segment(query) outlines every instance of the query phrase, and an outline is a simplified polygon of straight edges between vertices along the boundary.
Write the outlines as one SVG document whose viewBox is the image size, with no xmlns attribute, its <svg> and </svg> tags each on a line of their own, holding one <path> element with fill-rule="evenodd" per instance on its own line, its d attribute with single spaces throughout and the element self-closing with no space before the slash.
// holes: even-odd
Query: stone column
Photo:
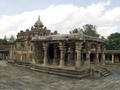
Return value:
<svg viewBox="0 0 120 90">
<path fill-rule="evenodd" d="M 98 65 L 99 65 L 99 54 L 100 53 L 96 52 L 96 57 L 95 64 Z"/>
<path fill-rule="evenodd" d="M 80 69 L 82 64 L 81 56 L 81 52 L 82 44 L 81 42 L 76 42 L 76 52 L 77 56 L 76 63 L 75 65 L 76 69 Z"/>
<path fill-rule="evenodd" d="M 68 65 L 71 65 L 71 48 L 69 46 L 68 51 Z"/>
<path fill-rule="evenodd" d="M 114 64 L 114 54 L 112 54 L 112 64 Z"/>
<path fill-rule="evenodd" d="M 46 65 L 44 66 L 48 65 L 48 54 L 47 56 L 48 52 L 47 54 L 48 47 L 48 43 L 43 43 L 44 54 L 43 65 Z"/>
<path fill-rule="evenodd" d="M 90 68 L 90 46 L 91 44 L 90 43 L 86 43 L 86 59 L 84 63 L 84 68 Z"/>
<path fill-rule="evenodd" d="M 87 51 L 86 54 L 86 59 L 85 64 L 85 68 L 90 68 L 90 51 Z"/>
<path fill-rule="evenodd" d="M 102 65 L 105 65 L 105 49 L 103 45 L 102 48 Z"/>
<path fill-rule="evenodd" d="M 60 53 L 60 67 L 63 67 L 65 64 L 65 47 L 64 43 L 59 43 Z"/>
<path fill-rule="evenodd" d="M 71 52 L 70 56 L 71 54 L 70 63 L 72 65 L 76 64 L 75 63 L 74 60 L 75 62 L 74 57 L 74 52 L 73 54 L 74 50 L 72 46 L 71 48 Z"/>
<path fill-rule="evenodd" d="M 20 59 L 21 57 L 21 61 L 23 61 L 23 55 L 21 55 Z"/>
<path fill-rule="evenodd" d="M 106 60 L 107 62 L 105 63 L 109 63 L 110 62 L 109 55 L 110 54 L 105 54 Z"/>
<path fill-rule="evenodd" d="M 74 64 L 73 61 L 74 60 L 73 55 L 73 46 L 70 46 L 68 49 L 68 65 L 73 65 Z"/>
<path fill-rule="evenodd" d="M 98 44 L 96 48 L 96 53 L 95 64 L 98 65 L 99 65 L 99 55 L 100 49 L 100 45 Z"/>
<path fill-rule="evenodd" d="M 35 43 L 32 43 L 32 59 L 31 63 L 33 64 L 37 63 L 35 61 L 35 53 L 36 55 L 35 51 L 36 53 L 35 47 Z M 28 62 L 30 62 L 29 60 Z M 30 55 L 30 54 L 29 53 L 29 55 Z"/>
<path fill-rule="evenodd" d="M 56 65 L 57 63 L 57 47 L 58 46 L 54 45 L 54 57 L 53 64 Z"/>
<path fill-rule="evenodd" d="M 117 54 L 115 60 L 114 58 L 115 63 L 119 63 L 119 56 Z"/>
</svg>

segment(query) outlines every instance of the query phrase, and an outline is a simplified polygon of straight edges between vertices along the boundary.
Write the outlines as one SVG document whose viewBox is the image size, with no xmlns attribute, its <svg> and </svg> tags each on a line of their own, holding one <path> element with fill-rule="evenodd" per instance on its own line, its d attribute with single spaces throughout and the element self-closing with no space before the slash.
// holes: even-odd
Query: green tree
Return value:
<svg viewBox="0 0 120 90">
<path fill-rule="evenodd" d="M 3 45 L 4 45 L 8 44 L 7 39 L 6 35 L 5 37 L 4 35 L 4 39 L 1 41 Z"/>
<path fill-rule="evenodd" d="M 97 37 L 101 36 L 97 33 L 96 28 L 96 26 L 95 25 L 87 24 L 85 25 L 81 28 L 77 28 L 69 32 L 72 34 L 73 33 L 82 33 L 89 36 Z"/>
<path fill-rule="evenodd" d="M 103 36 L 101 36 L 101 39 L 105 39 L 105 37 Z"/>
<path fill-rule="evenodd" d="M 0 45 L 4 44 L 3 43 L 2 41 L 4 40 L 0 39 Z"/>
<path fill-rule="evenodd" d="M 106 49 L 111 50 L 120 50 L 120 33 L 116 32 L 118 33 L 113 33 L 109 36 L 108 37 L 106 41 Z"/>
<path fill-rule="evenodd" d="M 70 31 L 70 34 L 75 33 L 81 33 L 82 29 L 78 28 L 73 29 L 75 30 Z"/>
<path fill-rule="evenodd" d="M 96 30 L 96 26 L 95 25 L 87 24 L 83 26 L 83 33 L 87 35 L 95 37 L 99 37 L 100 36 L 97 32 Z"/>
</svg>

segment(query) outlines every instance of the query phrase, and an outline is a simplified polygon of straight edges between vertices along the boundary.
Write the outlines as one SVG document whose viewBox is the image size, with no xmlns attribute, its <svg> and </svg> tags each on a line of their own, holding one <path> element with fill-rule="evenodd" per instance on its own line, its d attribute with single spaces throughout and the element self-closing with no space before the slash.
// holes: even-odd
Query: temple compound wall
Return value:
<svg viewBox="0 0 120 90">
<path fill-rule="evenodd" d="M 44 26 L 40 20 L 40 18 L 39 17 L 34 26 L 32 26 L 31 30 L 21 31 L 19 32 L 17 36 L 17 40 L 13 43 L 15 44 L 11 44 L 10 54 L 10 58 L 15 61 L 18 62 L 29 63 L 33 64 L 37 64 L 45 66 L 67 67 L 72 67 L 76 69 L 90 68 L 91 63 L 92 64 L 99 65 L 104 65 L 105 63 L 105 55 L 104 40 L 98 38 L 92 37 L 82 34 L 58 34 L 57 31 L 53 32 L 52 32 L 45 27 Z"/>
</svg>

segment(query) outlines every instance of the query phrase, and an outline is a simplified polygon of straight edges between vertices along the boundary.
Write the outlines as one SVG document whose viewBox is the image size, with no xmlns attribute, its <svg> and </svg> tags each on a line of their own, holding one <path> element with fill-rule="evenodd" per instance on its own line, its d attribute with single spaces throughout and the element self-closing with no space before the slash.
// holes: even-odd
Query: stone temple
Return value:
<svg viewBox="0 0 120 90">
<path fill-rule="evenodd" d="M 108 73 L 109 72 L 105 69 L 106 68 L 101 67 L 105 65 L 105 55 L 104 40 L 97 38 L 85 35 L 81 33 L 75 34 L 60 34 L 56 31 L 52 32 L 44 26 L 39 17 L 37 21 L 35 22 L 34 26 L 31 27 L 31 30 L 27 29 L 25 30 L 27 31 L 20 31 L 17 35 L 17 40 L 13 43 L 11 44 L 10 53 L 10 60 L 14 61 L 14 63 L 22 64 L 27 66 L 29 63 L 29 66 L 34 67 L 35 70 L 38 70 L 42 72 L 46 72 L 54 74 L 72 77 L 81 77 L 86 76 L 91 74 L 91 68 L 94 68 L 94 73 L 92 74 L 100 75 L 100 76 L 105 74 L 100 71 L 101 69 L 101 68 L 105 70 L 102 70 L 103 71 Z"/>
</svg>

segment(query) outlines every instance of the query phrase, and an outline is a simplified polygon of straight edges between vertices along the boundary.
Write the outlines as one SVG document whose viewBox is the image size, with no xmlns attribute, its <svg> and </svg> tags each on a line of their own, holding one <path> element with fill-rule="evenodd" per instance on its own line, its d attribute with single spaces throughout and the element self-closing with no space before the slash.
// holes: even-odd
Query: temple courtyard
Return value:
<svg viewBox="0 0 120 90">
<path fill-rule="evenodd" d="M 120 90 L 120 66 L 116 65 L 118 66 L 107 67 L 111 70 L 112 74 L 113 75 L 107 76 L 108 77 L 98 79 L 94 78 L 87 77 L 87 78 L 80 79 L 76 79 L 70 78 L 59 76 L 49 74 L 35 71 L 28 69 L 24 67 L 15 66 L 15 65 L 8 64 L 4 61 L 0 61 L 0 90 Z"/>
</svg>

